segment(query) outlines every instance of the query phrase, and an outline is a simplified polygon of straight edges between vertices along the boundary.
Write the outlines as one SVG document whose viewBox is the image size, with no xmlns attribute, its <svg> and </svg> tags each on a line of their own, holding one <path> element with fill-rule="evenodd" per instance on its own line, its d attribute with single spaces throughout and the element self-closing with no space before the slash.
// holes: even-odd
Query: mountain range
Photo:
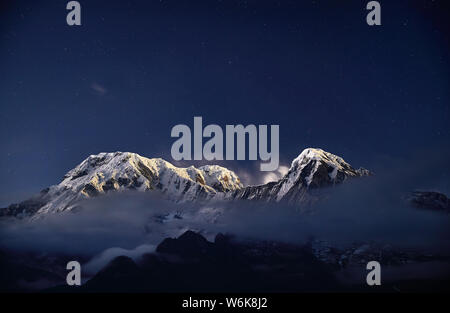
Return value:
<svg viewBox="0 0 450 313">
<path fill-rule="evenodd" d="M 447 254 L 433 254 L 417 249 L 405 249 L 382 242 L 374 242 L 355 237 L 353 241 L 343 245 L 310 236 L 305 242 L 285 242 L 279 237 L 269 239 L 247 238 L 238 225 L 228 224 L 223 209 L 216 201 L 282 202 L 301 207 L 325 195 L 328 189 L 352 179 L 371 176 L 372 172 L 363 168 L 356 169 L 340 157 L 320 149 L 306 148 L 295 158 L 286 174 L 277 181 L 255 186 L 244 186 L 235 172 L 216 165 L 181 168 L 159 158 L 145 158 L 135 153 L 125 152 L 102 153 L 88 157 L 65 175 L 60 183 L 47 188 L 28 200 L 0 209 L 0 216 L 36 219 L 45 222 L 43 218 L 61 212 L 76 212 L 83 207 L 86 200 L 123 192 L 156 193 L 175 203 L 194 203 L 191 210 L 187 209 L 179 214 L 164 206 L 135 217 L 144 223 L 131 225 L 147 244 L 158 244 L 154 252 L 142 255 L 138 262 L 124 254 L 115 257 L 84 284 L 75 292 L 110 291 L 156 291 L 254 291 L 287 291 L 292 292 L 316 290 L 327 291 L 348 288 L 337 281 L 335 276 L 346 269 L 365 268 L 367 260 L 377 260 L 384 266 L 407 266 L 416 264 L 434 267 L 433 262 L 449 263 Z M 67 260 L 81 257 L 53 254 L 12 252 L 0 247 L 1 290 L 39 290 L 37 282 L 44 282 L 42 286 L 58 286 L 48 291 L 73 292 L 68 286 L 64 286 Z M 414 191 L 405 198 L 414 208 L 435 211 L 437 219 L 450 212 L 450 200 L 441 193 L 426 191 Z M 42 244 L 38 232 L 31 232 L 32 244 Z M 108 225 L 99 232 L 109 229 L 107 216 L 100 214 L 99 223 Z M 113 247 L 100 253 L 99 261 L 117 248 L 108 241 Z M 448 274 L 442 282 L 437 280 L 433 282 L 437 287 L 448 286 Z M 30 235 L 19 231 L 10 236 L 15 242 L 17 233 L 25 237 Z M 58 236 L 51 227 L 50 243 Z M 404 288 L 415 287 L 415 282 L 406 282 Z M 88 231 L 98 226 L 97 222 L 87 225 Z M 258 230 L 259 223 L 244 225 Z M 283 220 L 279 228 L 290 226 Z M 43 224 L 37 222 L 34 229 L 40 229 Z M 121 238 L 127 231 L 116 234 Z M 217 229 L 208 227 L 218 223 Z M 56 226 L 64 229 L 65 223 Z M 117 229 L 113 227 L 109 230 L 116 233 Z M 33 223 L 23 223 L 28 228 Z M 214 234 L 213 241 L 206 240 Z M 222 235 L 215 230 L 226 231 Z M 225 217 L 217 220 L 216 215 Z"/>
<path fill-rule="evenodd" d="M 60 183 L 49 187 L 29 199 L 0 210 L 0 216 L 42 216 L 43 214 L 70 211 L 78 208 L 81 200 L 100 196 L 107 193 L 131 190 L 146 192 L 158 192 L 166 198 L 175 202 L 241 199 L 267 201 L 287 201 L 291 203 L 301 203 L 310 200 L 311 192 L 316 189 L 333 186 L 343 182 L 350 178 L 369 176 L 371 172 L 363 168 L 355 169 L 340 157 L 320 149 L 312 148 L 306 148 L 298 157 L 294 159 L 287 173 L 280 180 L 261 185 L 244 187 L 239 178 L 234 172 L 223 167 L 215 165 L 207 165 L 196 168 L 192 166 L 185 168 L 177 167 L 160 158 L 145 158 L 135 153 L 125 152 L 102 153 L 90 156 L 65 175 Z"/>
</svg>

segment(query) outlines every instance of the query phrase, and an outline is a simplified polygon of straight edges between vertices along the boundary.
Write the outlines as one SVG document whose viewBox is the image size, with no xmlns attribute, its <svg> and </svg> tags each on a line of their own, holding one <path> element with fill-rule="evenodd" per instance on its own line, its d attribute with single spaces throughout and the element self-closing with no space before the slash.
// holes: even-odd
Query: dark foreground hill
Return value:
<svg viewBox="0 0 450 313">
<path fill-rule="evenodd" d="M 344 284 L 336 278 L 337 268 L 335 264 L 325 262 L 316 257 L 310 244 L 299 246 L 274 242 L 252 241 L 238 241 L 233 236 L 217 235 L 214 242 L 210 242 L 200 235 L 191 231 L 187 231 L 177 239 L 168 238 L 159 244 L 155 253 L 145 255 L 139 263 L 126 256 L 120 256 L 114 259 L 91 279 L 79 287 L 64 286 L 48 289 L 47 292 L 148 292 L 152 293 L 195 292 L 266 292 L 283 293 L 316 292 L 418 292 L 450 291 L 450 272 L 437 279 L 426 279 L 420 278 L 386 282 L 382 286 L 370 287 L 365 284 L 365 270 L 361 268 L 361 281 L 355 284 Z M 379 261 L 384 265 L 391 263 L 399 258 L 397 254 Z M 421 262 L 412 259 L 407 262 Z M 366 256 L 374 253 L 369 251 Z"/>
</svg>

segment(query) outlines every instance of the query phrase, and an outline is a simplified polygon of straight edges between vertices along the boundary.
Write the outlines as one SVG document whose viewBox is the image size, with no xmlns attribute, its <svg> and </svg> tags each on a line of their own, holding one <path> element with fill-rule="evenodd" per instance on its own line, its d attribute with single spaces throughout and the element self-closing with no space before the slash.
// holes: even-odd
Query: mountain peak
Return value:
<svg viewBox="0 0 450 313">
<path fill-rule="evenodd" d="M 313 187 L 321 187 L 323 184 L 334 183 L 343 181 L 346 177 L 367 176 L 371 174 L 368 170 L 361 168 L 358 170 L 355 169 L 341 157 L 317 148 L 308 148 L 303 150 L 299 156 L 292 162 L 291 167 L 287 175 L 298 174 L 301 172 L 304 174 L 305 170 L 309 171 L 309 175 L 305 176 L 305 185 Z M 317 180 L 314 180 L 316 174 L 327 174 Z"/>
<path fill-rule="evenodd" d="M 371 172 L 363 168 L 356 170 L 342 158 L 333 154 L 317 148 L 307 148 L 302 151 L 298 157 L 293 160 L 287 174 L 278 181 L 258 186 L 250 186 L 235 193 L 235 197 L 246 199 L 263 199 L 268 201 L 272 200 L 277 201 L 286 200 L 290 202 L 301 202 L 310 198 L 307 190 L 323 187 L 332 186 L 342 182 L 350 177 L 358 177 L 371 175 Z"/>
<path fill-rule="evenodd" d="M 340 183 L 349 177 L 367 176 L 371 174 L 368 170 L 361 168 L 357 170 L 355 169 L 341 157 L 317 148 L 308 148 L 303 150 L 299 156 L 293 160 L 291 167 L 284 178 L 285 184 L 280 196 L 282 196 L 295 185 L 301 185 L 310 188 L 324 187 Z"/>
<path fill-rule="evenodd" d="M 318 160 L 326 162 L 337 163 L 341 163 L 345 164 L 349 166 L 349 164 L 345 162 L 342 158 L 331 153 L 325 151 L 319 148 L 306 148 L 301 152 L 299 156 L 292 161 L 291 167 L 298 165 L 296 164 L 301 164 L 310 160 Z"/>
<path fill-rule="evenodd" d="M 89 156 L 73 169 L 69 171 L 58 185 L 51 186 L 32 199 L 21 203 L 12 205 L 4 210 L 8 215 L 28 215 L 69 211 L 77 207 L 82 199 L 94 197 L 113 191 L 124 191 L 131 190 L 142 191 L 157 190 L 166 197 L 174 201 L 179 202 L 207 199 L 218 193 L 237 190 L 243 187 L 238 177 L 234 172 L 222 167 L 214 165 L 204 166 L 198 169 L 192 166 L 185 168 L 178 167 L 160 158 L 149 158 L 143 157 L 136 153 L 116 151 L 118 152 L 104 152 Z"/>
</svg>

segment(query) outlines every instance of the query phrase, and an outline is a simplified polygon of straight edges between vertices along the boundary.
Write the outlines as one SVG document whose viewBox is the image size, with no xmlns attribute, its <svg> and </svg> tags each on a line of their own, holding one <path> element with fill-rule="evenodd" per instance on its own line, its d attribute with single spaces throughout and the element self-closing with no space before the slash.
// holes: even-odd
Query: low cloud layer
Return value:
<svg viewBox="0 0 450 313">
<path fill-rule="evenodd" d="M 134 249 L 130 249 L 130 250 L 117 247 L 107 249 L 98 255 L 93 257 L 90 261 L 83 266 L 83 271 L 85 275 L 92 275 L 96 273 L 100 270 L 111 261 L 115 258 L 119 256 L 127 256 L 137 261 L 145 254 L 154 252 L 156 247 L 153 245 L 140 245 Z"/>
<path fill-rule="evenodd" d="M 267 173 L 263 177 L 263 184 L 270 182 L 278 181 L 280 179 L 285 175 L 286 175 L 289 169 L 287 166 L 279 166 L 279 167 L 276 171 Z"/>
<path fill-rule="evenodd" d="M 174 204 L 161 200 L 149 194 L 132 193 L 101 197 L 82 202 L 83 209 L 77 212 L 65 212 L 57 214 L 52 214 L 33 221 L 25 220 L 18 221 L 4 220 L 0 226 L 0 246 L 22 250 L 39 251 L 46 253 L 58 252 L 68 254 L 89 254 L 98 253 L 111 247 L 119 247 L 127 249 L 133 249 L 140 245 L 156 243 L 163 237 L 170 236 L 178 227 L 177 223 L 172 223 L 171 228 L 165 226 L 166 219 L 180 208 Z"/>
</svg>

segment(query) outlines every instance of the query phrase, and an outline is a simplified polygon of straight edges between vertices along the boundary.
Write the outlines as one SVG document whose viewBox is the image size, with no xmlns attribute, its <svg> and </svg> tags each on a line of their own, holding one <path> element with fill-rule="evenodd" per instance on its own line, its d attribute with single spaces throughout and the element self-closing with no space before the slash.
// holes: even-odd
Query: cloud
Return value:
<svg viewBox="0 0 450 313">
<path fill-rule="evenodd" d="M 102 96 L 106 94 L 107 93 L 107 89 L 103 86 L 95 82 L 91 84 L 91 88 L 97 95 Z"/>
<path fill-rule="evenodd" d="M 155 245 L 149 245 L 145 244 L 129 250 L 118 247 L 115 247 L 107 249 L 98 255 L 97 255 L 84 265 L 83 266 L 83 271 L 85 274 L 92 275 L 96 273 L 100 270 L 116 257 L 121 256 L 127 256 L 131 258 L 137 262 L 144 254 L 151 253 L 155 251 L 156 247 Z"/>
<path fill-rule="evenodd" d="M 232 204 L 227 204 L 222 217 L 216 224 L 209 226 L 213 231 L 234 234 L 241 238 L 272 240 L 300 244 L 308 241 L 313 238 L 339 246 L 344 246 L 357 242 L 373 242 L 414 249 L 422 249 L 431 253 L 450 254 L 450 216 L 413 208 L 402 198 L 403 192 L 403 185 L 396 185 L 399 181 L 387 182 L 376 177 L 355 180 L 320 192 L 324 192 L 322 199 L 313 206 L 305 206 L 301 207 L 280 203 L 237 202 Z"/>
<path fill-rule="evenodd" d="M 165 237 L 177 236 L 182 231 L 176 220 L 167 227 L 166 222 L 173 217 L 174 212 L 185 209 L 190 210 L 189 206 L 179 205 L 162 200 L 150 193 L 124 193 L 95 198 L 81 202 L 82 209 L 77 212 L 63 212 L 56 214 L 50 214 L 44 217 L 33 221 L 25 220 L 0 220 L 0 248 L 15 249 L 25 251 L 31 251 L 43 253 L 59 253 L 71 255 L 93 256 L 111 247 L 120 247 L 126 249 L 133 249 L 138 246 L 148 244 L 157 244 Z"/>
<path fill-rule="evenodd" d="M 265 184 L 271 182 L 277 181 L 279 178 L 279 174 L 278 176 L 276 172 L 270 172 L 266 174 L 265 174 L 263 178 L 263 183 Z"/>
<path fill-rule="evenodd" d="M 280 165 L 277 170 L 273 172 L 266 173 L 263 177 L 263 179 L 262 179 L 264 184 L 271 182 L 277 181 L 287 174 L 289 167 Z"/>
<path fill-rule="evenodd" d="M 348 180 L 342 184 L 324 189 L 311 190 L 312 194 L 322 199 L 312 206 L 294 206 L 283 203 L 264 204 L 251 201 L 230 204 L 222 218 L 221 222 L 216 225 L 216 231 L 233 233 L 243 237 L 301 243 L 313 238 L 344 245 L 360 241 L 370 241 L 408 248 L 425 250 L 444 255 L 450 255 L 450 215 L 416 209 L 410 206 L 405 197 L 408 193 L 416 189 L 441 191 L 445 193 L 449 174 L 448 161 L 450 153 L 441 149 L 438 153 L 431 154 L 427 151 L 411 156 L 410 160 L 386 158 L 381 159 L 379 164 L 375 165 L 375 176 Z M 299 209 L 305 213 L 299 213 Z"/>
<path fill-rule="evenodd" d="M 282 177 L 283 176 L 286 175 L 289 169 L 289 167 L 285 166 L 279 166 L 278 171 Z"/>
<path fill-rule="evenodd" d="M 244 186 L 255 185 L 260 183 L 259 179 L 257 178 L 255 174 L 248 170 L 243 168 L 240 168 L 234 171 L 236 173 L 243 184 Z"/>
</svg>

